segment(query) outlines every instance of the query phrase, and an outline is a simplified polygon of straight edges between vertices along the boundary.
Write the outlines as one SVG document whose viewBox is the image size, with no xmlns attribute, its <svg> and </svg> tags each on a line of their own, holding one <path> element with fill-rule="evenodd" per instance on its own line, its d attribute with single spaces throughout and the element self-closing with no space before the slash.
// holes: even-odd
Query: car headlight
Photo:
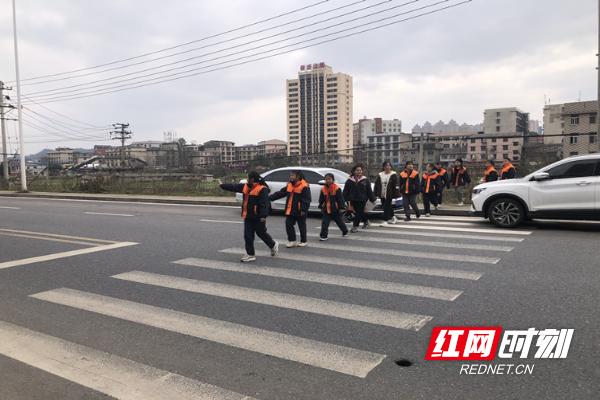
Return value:
<svg viewBox="0 0 600 400">
<path fill-rule="evenodd" d="M 476 195 L 481 193 L 482 192 L 488 188 L 483 187 L 485 188 L 474 188 L 472 192 L 472 193 Z"/>
</svg>

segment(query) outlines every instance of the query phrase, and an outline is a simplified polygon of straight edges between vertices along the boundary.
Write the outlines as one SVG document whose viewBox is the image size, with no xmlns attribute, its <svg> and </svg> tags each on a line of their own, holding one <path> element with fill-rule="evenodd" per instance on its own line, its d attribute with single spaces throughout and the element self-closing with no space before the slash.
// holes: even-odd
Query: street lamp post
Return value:
<svg viewBox="0 0 600 400">
<path fill-rule="evenodd" d="M 16 7 L 15 0 L 12 0 L 13 22 L 13 30 L 14 48 L 15 62 L 16 84 L 17 105 L 19 141 L 20 148 L 19 152 L 20 156 L 20 166 L 21 188 L 23 192 L 27 191 L 26 163 L 25 160 L 25 149 L 23 137 L 22 110 L 21 100 L 20 79 L 18 45 L 17 31 L 16 12 Z"/>
</svg>

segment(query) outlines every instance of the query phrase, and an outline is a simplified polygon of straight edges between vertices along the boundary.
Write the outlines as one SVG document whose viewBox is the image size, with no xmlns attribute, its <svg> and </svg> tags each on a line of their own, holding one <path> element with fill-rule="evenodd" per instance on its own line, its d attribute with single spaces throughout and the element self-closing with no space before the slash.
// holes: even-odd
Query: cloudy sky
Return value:
<svg viewBox="0 0 600 400">
<path fill-rule="evenodd" d="M 421 122 L 455 119 L 459 122 L 481 123 L 484 108 L 516 106 L 530 112 L 533 119 L 541 119 L 545 95 L 554 103 L 596 98 L 597 0 L 475 0 L 466 5 L 357 36 L 244 65 L 161 84 L 99 96 L 42 104 L 47 108 L 31 103 L 26 107 L 38 113 L 34 117 L 53 124 L 58 121 L 89 136 L 101 134 L 91 129 L 79 131 L 84 126 L 63 116 L 97 126 L 118 122 L 130 122 L 136 140 L 162 140 L 164 131 L 173 131 L 190 141 L 202 142 L 212 139 L 226 139 L 241 144 L 272 138 L 285 139 L 285 79 L 295 77 L 300 64 L 324 61 L 338 71 L 354 76 L 354 120 L 364 116 L 402 119 L 405 132 Z M 225 1 L 193 0 L 115 0 L 93 1 L 59 0 L 17 0 L 22 78 L 58 73 L 102 64 L 202 38 L 314 3 L 319 0 L 229 0 Z M 307 10 L 224 36 L 219 36 L 178 50 L 213 44 L 210 48 L 145 64 L 78 78 L 22 87 L 24 93 L 39 101 L 49 98 L 33 92 L 86 83 L 126 73 L 133 79 L 141 69 L 179 60 L 281 32 L 282 28 L 219 45 L 215 42 L 347 5 L 356 0 L 330 0 Z M 14 77 L 10 0 L 0 0 L 0 80 L 12 81 Z M 45 128 L 51 135 L 26 127 L 27 153 L 61 145 L 89 147 L 91 142 L 68 139 L 72 131 L 49 128 L 35 119 L 29 121 Z M 406 1 L 396 1 L 366 0 L 349 7 L 284 27 L 287 29 L 373 5 L 370 9 L 327 23 L 296 31 L 287 36 L 315 30 L 337 22 L 399 5 Z M 416 0 L 411 4 L 365 19 L 362 23 L 435 3 L 440 0 Z M 8 121 L 11 146 L 15 144 L 15 123 Z M 310 37 L 330 33 L 331 29 L 318 31 Z M 340 29 L 361 23 L 356 22 L 336 28 Z M 153 56 L 171 55 L 174 50 Z M 94 69 L 75 74 L 101 71 Z M 285 39 L 284 35 L 269 40 Z"/>
</svg>

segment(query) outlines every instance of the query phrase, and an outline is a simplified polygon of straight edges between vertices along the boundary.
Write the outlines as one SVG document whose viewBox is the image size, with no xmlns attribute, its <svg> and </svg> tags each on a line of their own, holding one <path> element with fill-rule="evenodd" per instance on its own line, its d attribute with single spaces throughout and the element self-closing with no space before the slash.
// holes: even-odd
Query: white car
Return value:
<svg viewBox="0 0 600 400">
<path fill-rule="evenodd" d="M 471 210 L 474 214 L 487 218 L 496 225 L 502 227 L 514 227 L 528 219 L 538 218 L 559 219 L 600 219 L 600 154 L 590 154 L 590 155 L 570 157 L 552 164 L 522 178 L 485 183 L 477 186 L 473 189 Z"/>
<path fill-rule="evenodd" d="M 289 180 L 289 176 L 292 171 L 301 171 L 304 175 L 307 182 L 309 183 L 311 191 L 311 202 L 310 211 L 320 211 L 318 208 L 318 202 L 324 179 L 325 174 L 330 173 L 334 175 L 336 183 L 343 189 L 345 183 L 349 177 L 348 173 L 332 168 L 322 168 L 302 167 L 288 167 L 271 170 L 261 174 L 269 186 L 272 193 L 280 190 L 288 184 Z M 374 204 L 367 201 L 366 212 L 370 213 L 383 211 L 379 199 Z M 272 202 L 272 208 L 276 210 L 285 210 L 285 198 Z M 235 198 L 240 204 L 243 200 L 243 195 L 238 193 Z M 246 183 L 245 179 L 239 183 Z"/>
</svg>

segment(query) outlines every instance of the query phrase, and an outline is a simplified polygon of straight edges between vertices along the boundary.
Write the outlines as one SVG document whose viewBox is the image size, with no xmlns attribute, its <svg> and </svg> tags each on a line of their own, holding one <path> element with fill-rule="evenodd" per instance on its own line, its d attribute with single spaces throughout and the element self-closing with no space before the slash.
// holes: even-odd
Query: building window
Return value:
<svg viewBox="0 0 600 400">
<path fill-rule="evenodd" d="M 496 126 L 496 132 L 500 132 L 500 126 Z"/>
<path fill-rule="evenodd" d="M 578 125 L 579 123 L 579 115 L 571 115 L 570 120 L 570 124 L 573 125 Z"/>
<path fill-rule="evenodd" d="M 498 124 L 498 126 L 501 122 L 501 120 L 500 119 L 496 119 L 496 124 Z"/>
<path fill-rule="evenodd" d="M 591 124 L 595 124 L 596 122 L 596 118 L 597 118 L 596 114 L 593 114 L 589 116 L 589 123 Z"/>
<path fill-rule="evenodd" d="M 578 140 L 578 137 L 576 136 L 571 136 L 569 139 L 569 143 L 572 144 L 577 144 Z"/>
<path fill-rule="evenodd" d="M 500 117 L 501 113 L 499 112 L 497 112 L 496 115 L 498 118 Z"/>
<path fill-rule="evenodd" d="M 596 143 L 596 135 L 590 135 L 589 138 L 589 143 L 591 144 Z"/>
<path fill-rule="evenodd" d="M 494 138 L 490 141 L 493 143 L 496 143 L 496 138 Z"/>
</svg>

